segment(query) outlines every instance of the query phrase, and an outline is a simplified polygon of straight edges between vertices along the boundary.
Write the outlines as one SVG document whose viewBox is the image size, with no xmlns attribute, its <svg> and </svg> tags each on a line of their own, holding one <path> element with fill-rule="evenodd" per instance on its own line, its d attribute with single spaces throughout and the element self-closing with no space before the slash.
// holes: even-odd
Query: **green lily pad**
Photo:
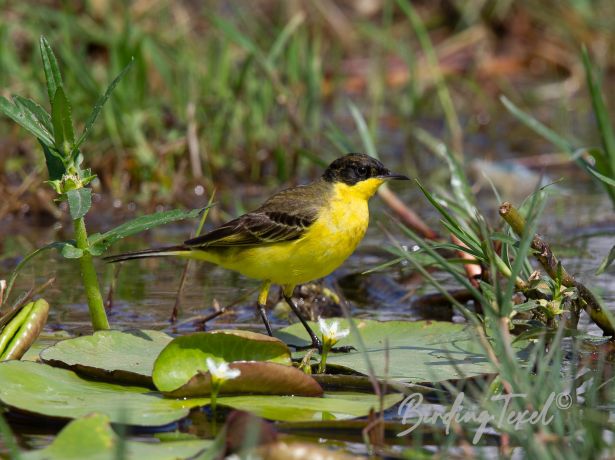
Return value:
<svg viewBox="0 0 615 460">
<path fill-rule="evenodd" d="M 161 351 L 173 338 L 167 334 L 162 332 L 150 330 L 135 330 L 123 331 L 105 330 L 96 332 L 92 335 L 61 341 L 41 352 L 40 357 L 44 362 L 57 367 L 63 367 L 74 370 L 81 374 L 87 375 L 100 379 L 144 385 L 152 385 L 152 373 L 154 362 Z"/>
<path fill-rule="evenodd" d="M 194 333 L 176 338 L 165 347 L 156 360 L 152 374 L 154 383 L 159 390 L 165 392 L 170 392 L 179 388 L 185 384 L 200 371 L 206 371 L 206 357 L 220 358 L 229 363 L 236 361 L 266 361 L 291 366 L 291 360 L 290 351 L 286 345 L 278 339 L 254 332 L 235 330 L 219 330 L 215 331 Z"/>
<path fill-rule="evenodd" d="M 71 422 L 62 430 L 49 446 L 39 450 L 22 453 L 21 458 L 25 460 L 69 460 L 73 459 L 112 460 L 118 458 L 117 452 L 119 440 L 117 435 L 110 426 L 110 420 L 107 416 L 100 414 L 92 414 Z M 123 459 L 172 460 L 182 458 L 190 458 L 205 451 L 212 445 L 212 441 L 206 440 L 199 440 L 164 442 L 153 443 L 124 440 L 124 452 Z"/>
<path fill-rule="evenodd" d="M 24 361 L 8 361 L 0 364 L 0 401 L 7 406 L 27 412 L 68 419 L 81 417 L 94 412 L 106 415 L 111 422 L 142 426 L 161 426 L 185 417 L 191 408 L 208 405 L 210 398 L 169 399 L 144 387 L 127 386 L 84 379 L 72 371 L 43 364 Z M 324 394 L 322 398 L 295 396 L 246 395 L 242 396 L 222 396 L 218 398 L 218 404 L 248 411 L 272 420 L 295 421 L 342 419 L 366 416 L 371 408 L 379 409 L 379 401 L 375 395 L 363 393 L 333 392 Z M 385 409 L 402 400 L 402 394 L 390 394 L 385 397 Z"/>
<path fill-rule="evenodd" d="M 78 418 L 93 412 L 97 412 L 107 415 L 112 423 L 123 423 L 141 426 L 159 426 L 169 424 L 186 416 L 191 408 L 209 403 L 209 399 L 199 399 L 179 400 L 163 398 L 161 394 L 142 387 L 129 386 L 86 380 L 69 370 L 52 367 L 48 365 L 25 361 L 7 361 L 0 364 L 0 400 L 7 405 L 24 411 L 62 418 Z"/>
<path fill-rule="evenodd" d="M 309 375 L 294 367 L 277 363 L 258 361 L 232 362 L 229 367 L 241 371 L 240 375 L 236 378 L 225 382 L 220 389 L 220 394 L 245 394 L 278 395 L 322 396 L 323 392 L 322 387 Z M 185 384 L 176 390 L 164 394 L 167 396 L 179 398 L 184 397 L 209 396 L 211 392 L 211 376 L 210 372 L 200 371 Z"/>
<path fill-rule="evenodd" d="M 477 340 L 475 333 L 469 325 L 432 321 L 419 321 L 413 322 L 399 321 L 355 320 L 367 350 L 367 356 L 373 365 L 376 376 L 380 378 L 388 378 L 402 382 L 435 382 L 469 377 L 496 372 Z M 338 342 L 337 346 L 352 345 L 358 350 L 347 353 L 330 353 L 326 365 L 332 369 L 337 365 L 346 371 L 353 371 L 366 375 L 368 370 L 364 354 L 360 352 L 360 345 L 353 333 Z M 302 325 L 298 323 L 277 332 L 276 336 L 287 343 L 310 344 L 309 338 Z M 350 327 L 345 319 L 340 319 L 340 327 L 344 329 Z M 384 370 L 388 359 L 388 375 Z M 312 327 L 318 329 L 318 324 L 311 323 Z"/>
<path fill-rule="evenodd" d="M 228 396 L 218 398 L 219 404 L 251 412 L 263 418 L 280 421 L 293 422 L 316 420 L 340 420 L 361 417 L 368 415 L 371 408 L 378 410 L 380 406 L 379 398 L 375 394 L 352 392 L 332 392 L 324 394 L 322 398 L 301 397 L 293 396 L 260 396 L 256 395 Z M 383 408 L 388 409 L 401 401 L 404 396 L 398 393 L 384 395 L 383 402 Z"/>
<path fill-rule="evenodd" d="M 119 439 L 111 427 L 109 417 L 101 414 L 92 414 L 73 421 L 67 425 L 53 441 L 50 445 L 42 449 L 22 453 L 21 458 L 28 460 L 65 460 L 86 458 L 100 460 L 111 460 L 119 457 L 117 452 Z M 171 460 L 183 458 L 191 458 L 203 452 L 212 445 L 212 441 L 200 440 L 164 442 L 155 443 L 126 440 L 123 447 L 125 459 Z"/>
</svg>

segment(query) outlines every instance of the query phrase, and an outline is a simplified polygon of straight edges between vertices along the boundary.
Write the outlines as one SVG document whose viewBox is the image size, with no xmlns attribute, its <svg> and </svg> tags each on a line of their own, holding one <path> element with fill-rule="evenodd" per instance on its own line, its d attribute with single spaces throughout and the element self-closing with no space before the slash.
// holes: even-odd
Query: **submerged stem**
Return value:
<svg viewBox="0 0 615 460">
<path fill-rule="evenodd" d="M 87 238 L 87 233 L 83 217 L 73 221 L 76 243 L 77 247 L 83 251 L 83 255 L 79 258 L 82 279 L 87 299 L 92 325 L 94 330 L 100 330 L 109 329 L 109 324 L 107 318 L 96 272 L 93 264 L 93 260 L 92 256 L 89 252 L 89 244 Z"/>
</svg>

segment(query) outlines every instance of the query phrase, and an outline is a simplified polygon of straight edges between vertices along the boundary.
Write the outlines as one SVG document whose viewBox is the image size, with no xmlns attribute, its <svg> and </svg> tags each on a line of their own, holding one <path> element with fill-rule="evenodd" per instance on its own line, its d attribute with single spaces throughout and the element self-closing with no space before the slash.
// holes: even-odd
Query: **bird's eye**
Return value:
<svg viewBox="0 0 615 460">
<path fill-rule="evenodd" d="M 359 166 L 357 169 L 358 174 L 362 177 L 366 177 L 367 175 L 367 168 L 364 166 Z"/>
</svg>

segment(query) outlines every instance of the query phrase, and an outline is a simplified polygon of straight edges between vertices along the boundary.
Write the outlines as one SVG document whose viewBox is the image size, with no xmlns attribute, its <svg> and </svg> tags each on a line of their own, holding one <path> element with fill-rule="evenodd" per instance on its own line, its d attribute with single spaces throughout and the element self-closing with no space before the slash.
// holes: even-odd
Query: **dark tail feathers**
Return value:
<svg viewBox="0 0 615 460">
<path fill-rule="evenodd" d="M 119 262 L 127 260 L 155 257 L 168 256 L 175 252 L 190 250 L 186 246 L 180 245 L 166 247 L 154 248 L 140 251 L 125 253 L 108 256 L 103 258 L 106 262 L 111 263 Z"/>
</svg>

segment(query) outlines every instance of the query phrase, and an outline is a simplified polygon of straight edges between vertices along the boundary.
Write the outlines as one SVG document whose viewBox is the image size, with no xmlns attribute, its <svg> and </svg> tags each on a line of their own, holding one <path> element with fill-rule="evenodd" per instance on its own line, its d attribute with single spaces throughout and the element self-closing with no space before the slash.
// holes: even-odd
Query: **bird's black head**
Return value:
<svg viewBox="0 0 615 460">
<path fill-rule="evenodd" d="M 365 154 L 359 153 L 350 153 L 333 161 L 326 170 L 323 175 L 323 179 L 328 182 L 342 182 L 348 185 L 354 185 L 362 181 L 373 178 L 377 178 L 385 180 L 392 179 L 409 179 L 405 176 L 391 173 L 380 161 Z"/>
</svg>

